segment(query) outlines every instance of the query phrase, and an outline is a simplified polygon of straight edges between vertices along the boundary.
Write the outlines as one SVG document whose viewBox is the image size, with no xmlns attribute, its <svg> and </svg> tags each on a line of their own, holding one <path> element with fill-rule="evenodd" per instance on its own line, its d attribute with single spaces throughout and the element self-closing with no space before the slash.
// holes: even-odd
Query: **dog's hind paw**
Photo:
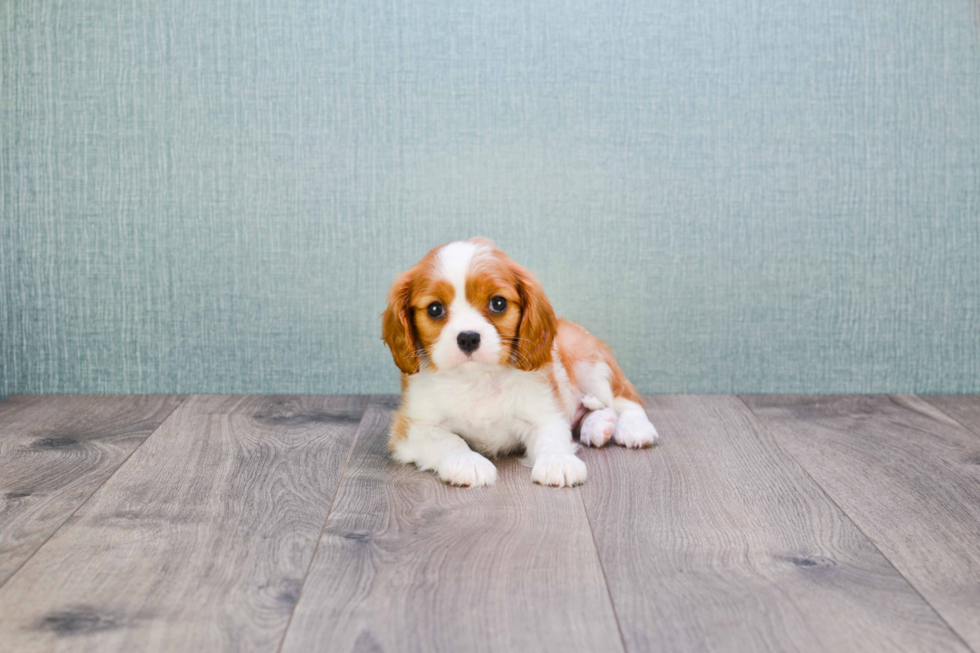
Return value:
<svg viewBox="0 0 980 653">
<path fill-rule="evenodd" d="M 589 413 L 583 420 L 580 429 L 580 442 L 584 445 L 596 447 L 601 447 L 612 437 L 616 427 L 617 419 L 616 412 L 609 407 Z"/>
<path fill-rule="evenodd" d="M 639 409 L 629 409 L 620 414 L 614 431 L 613 438 L 616 443 L 627 448 L 641 448 L 653 445 L 659 438 L 657 430 L 649 420 L 645 412 Z"/>
</svg>

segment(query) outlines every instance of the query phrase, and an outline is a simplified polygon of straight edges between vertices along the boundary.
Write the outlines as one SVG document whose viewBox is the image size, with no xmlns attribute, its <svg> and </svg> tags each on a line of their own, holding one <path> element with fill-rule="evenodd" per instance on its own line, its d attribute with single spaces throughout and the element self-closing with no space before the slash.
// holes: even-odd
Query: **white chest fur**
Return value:
<svg viewBox="0 0 980 653">
<path fill-rule="evenodd" d="M 493 455 L 519 448 L 535 430 L 545 424 L 567 419 L 556 403 L 546 375 L 541 372 L 530 372 L 504 367 L 493 367 L 480 364 L 465 364 L 451 370 L 437 372 L 423 371 L 411 377 L 405 395 L 405 409 L 410 419 L 438 426 L 462 436 L 472 448 Z"/>
</svg>

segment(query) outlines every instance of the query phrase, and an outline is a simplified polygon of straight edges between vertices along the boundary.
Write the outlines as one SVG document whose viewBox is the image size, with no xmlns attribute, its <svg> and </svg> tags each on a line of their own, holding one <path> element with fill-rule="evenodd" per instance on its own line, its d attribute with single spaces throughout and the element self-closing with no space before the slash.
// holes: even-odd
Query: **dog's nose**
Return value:
<svg viewBox="0 0 980 653">
<path fill-rule="evenodd" d="M 457 343 L 460 349 L 468 354 L 470 354 L 478 348 L 480 343 L 480 334 L 474 331 L 466 331 L 458 334 L 457 339 Z"/>
</svg>

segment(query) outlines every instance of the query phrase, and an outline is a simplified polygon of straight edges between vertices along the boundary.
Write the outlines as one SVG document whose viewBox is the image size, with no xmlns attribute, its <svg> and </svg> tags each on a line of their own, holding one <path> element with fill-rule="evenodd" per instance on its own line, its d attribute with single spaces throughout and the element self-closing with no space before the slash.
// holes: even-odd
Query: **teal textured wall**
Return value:
<svg viewBox="0 0 980 653">
<path fill-rule="evenodd" d="M 396 392 L 397 372 L 379 338 L 378 314 L 393 276 L 441 241 L 485 235 L 539 274 L 557 309 L 609 341 L 644 392 L 980 392 L 980 14 L 972 0 L 753 0 L 566 2 L 500 0 L 344 3 L 285 0 L 9 1 L 0 4 L 0 284 L 0 395 L 17 392 Z"/>
</svg>

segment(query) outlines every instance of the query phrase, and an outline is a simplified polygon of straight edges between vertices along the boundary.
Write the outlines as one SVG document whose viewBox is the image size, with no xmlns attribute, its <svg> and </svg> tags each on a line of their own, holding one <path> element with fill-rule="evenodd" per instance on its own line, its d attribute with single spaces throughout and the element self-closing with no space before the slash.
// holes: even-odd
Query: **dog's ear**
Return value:
<svg viewBox="0 0 980 653">
<path fill-rule="evenodd" d="M 557 330 L 557 319 L 550 303 L 539 283 L 530 272 L 520 266 L 513 264 L 513 270 L 517 278 L 517 287 L 521 300 L 522 315 L 518 330 L 521 355 L 515 363 L 517 368 L 530 371 L 540 368 L 551 360 L 551 349 Z"/>
<path fill-rule="evenodd" d="M 417 353 L 410 301 L 414 276 L 413 271 L 409 270 L 401 275 L 392 286 L 388 298 L 388 306 L 382 314 L 382 338 L 389 348 L 395 363 L 404 374 L 413 374 L 419 371 L 420 361 Z"/>
</svg>

